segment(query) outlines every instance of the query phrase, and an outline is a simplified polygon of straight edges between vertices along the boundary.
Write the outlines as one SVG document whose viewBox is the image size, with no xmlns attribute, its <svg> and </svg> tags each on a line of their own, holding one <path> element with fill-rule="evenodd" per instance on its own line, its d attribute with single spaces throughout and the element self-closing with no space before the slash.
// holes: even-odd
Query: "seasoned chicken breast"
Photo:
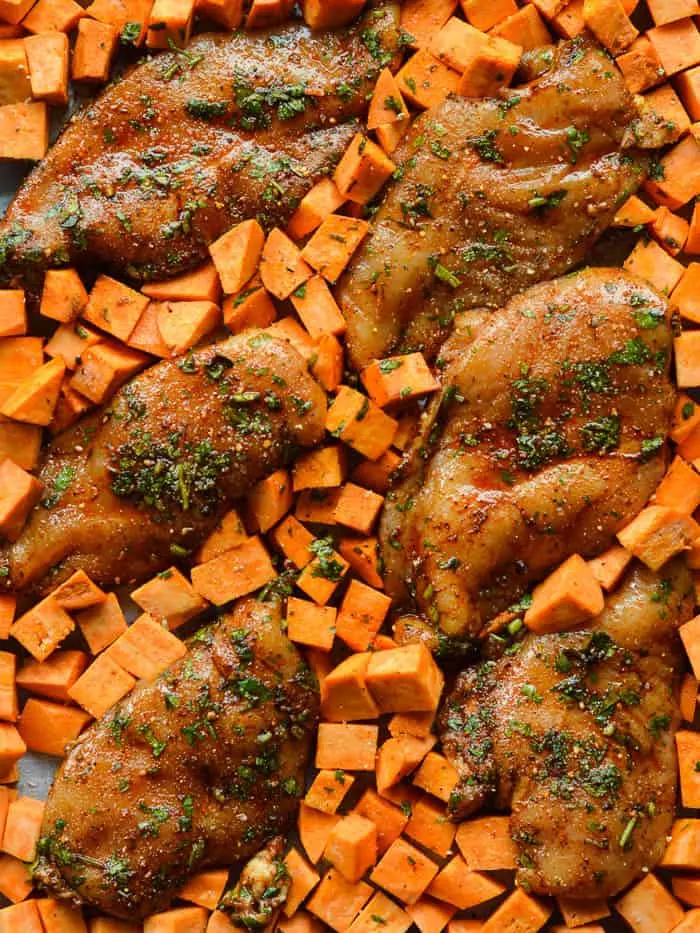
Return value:
<svg viewBox="0 0 700 933">
<path fill-rule="evenodd" d="M 621 152 L 622 139 L 635 114 L 632 98 L 614 62 L 592 41 L 578 39 L 541 52 L 534 62 L 546 69 L 530 83 L 504 92 L 502 99 L 452 98 L 419 116 L 394 159 L 399 164 L 398 177 L 379 207 L 372 232 L 354 258 L 338 288 L 337 297 L 348 324 L 347 345 L 351 363 L 357 370 L 397 349 L 421 349 L 434 357 L 456 313 L 470 308 L 495 307 L 539 281 L 558 276 L 582 261 L 592 244 L 609 225 L 617 207 L 644 180 L 645 162 L 636 151 Z"/>
<path fill-rule="evenodd" d="M 463 672 L 439 716 L 443 748 L 462 778 L 449 803 L 452 814 L 460 819 L 487 803 L 512 810 L 511 829 L 518 852 L 518 882 L 535 893 L 580 898 L 599 898 L 614 895 L 661 860 L 673 819 L 677 778 L 674 734 L 680 720 L 675 688 L 683 667 L 677 628 L 693 615 L 692 579 L 683 561 L 675 561 L 659 575 L 635 564 L 620 589 L 609 597 L 603 613 L 585 630 L 542 636 L 528 635 L 511 654 Z"/>
<path fill-rule="evenodd" d="M 314 33 L 298 22 L 267 32 L 200 35 L 186 48 L 148 58 L 77 115 L 50 152 L 21 188 L 0 226 L 0 264 L 26 278 L 48 266 L 99 264 L 140 280 L 177 274 L 207 259 L 207 245 L 239 221 L 256 216 L 267 227 L 284 226 L 301 198 L 318 179 L 331 171 L 357 129 L 353 121 L 364 115 L 378 69 L 397 60 L 399 3 L 380 0 L 354 26 L 326 33 Z"/>
<path fill-rule="evenodd" d="M 645 504 L 664 473 L 666 441 L 674 395 L 669 375 L 671 335 L 668 303 L 649 286 L 618 269 L 586 269 L 578 274 L 534 287 L 474 326 L 474 316 L 466 314 L 441 352 L 442 393 L 426 414 L 427 422 L 403 478 L 388 496 L 380 528 L 387 588 L 401 606 L 416 606 L 439 634 L 465 640 L 479 635 L 489 621 L 513 603 L 556 564 L 574 552 L 590 557 L 613 543 L 615 535 Z"/>
<path fill-rule="evenodd" d="M 248 599 L 190 640 L 187 654 L 152 683 L 141 681 L 130 694 L 81 736 L 58 771 L 47 802 L 34 876 L 56 896 L 98 908 L 114 916 L 136 919 L 167 906 L 188 876 L 207 867 L 229 866 L 251 857 L 271 838 L 286 832 L 304 789 L 305 770 L 318 717 L 317 688 L 297 651 L 282 633 L 280 605 Z"/>
<path fill-rule="evenodd" d="M 289 460 L 298 448 L 316 445 L 323 437 L 326 401 L 323 391 L 307 372 L 306 363 L 292 346 L 261 331 L 248 331 L 177 360 L 158 363 L 123 386 L 106 409 L 100 410 L 53 440 L 45 451 L 38 475 L 45 487 L 44 497 L 32 512 L 18 540 L 0 551 L 0 565 L 7 571 L 0 581 L 6 589 L 37 595 L 46 593 L 80 567 L 100 585 L 141 581 L 195 550 L 229 507 L 256 482 Z"/>
</svg>

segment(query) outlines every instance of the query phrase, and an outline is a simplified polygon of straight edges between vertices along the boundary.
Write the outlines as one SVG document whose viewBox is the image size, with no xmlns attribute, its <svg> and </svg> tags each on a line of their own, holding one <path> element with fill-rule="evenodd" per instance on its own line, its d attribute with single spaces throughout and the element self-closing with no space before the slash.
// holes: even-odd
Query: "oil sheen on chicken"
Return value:
<svg viewBox="0 0 700 933">
<path fill-rule="evenodd" d="M 586 269 L 578 274 L 533 287 L 493 316 L 464 315 L 441 352 L 443 393 L 428 412 L 423 439 L 419 439 L 405 477 L 388 496 L 380 528 L 387 589 L 400 606 L 416 606 L 437 632 L 465 640 L 479 635 L 489 621 L 519 599 L 533 581 L 543 578 L 551 567 L 574 552 L 591 557 L 613 543 L 615 535 L 646 503 L 664 473 L 666 441 L 674 395 L 669 376 L 671 333 L 668 303 L 651 287 L 618 269 Z"/>
<path fill-rule="evenodd" d="M 299 654 L 282 632 L 280 606 L 249 599 L 189 640 L 188 653 L 153 682 L 140 681 L 132 693 L 81 736 L 60 768 L 47 801 L 35 877 L 56 896 L 91 905 L 116 916 L 134 920 L 167 906 L 187 876 L 208 867 L 230 866 L 253 856 L 271 838 L 287 832 L 303 791 L 305 771 L 318 717 L 317 689 Z"/>
<path fill-rule="evenodd" d="M 20 190 L 0 227 L 0 264 L 26 278 L 46 266 L 98 263 L 138 279 L 164 277 L 191 268 L 207 258 L 207 245 L 239 221 L 255 216 L 268 228 L 285 225 L 300 198 L 335 166 L 357 128 L 354 120 L 363 116 L 378 69 L 395 61 L 398 39 L 398 3 L 383 0 L 372 5 L 357 24 L 334 32 L 314 33 L 299 22 L 268 32 L 201 35 L 182 51 L 174 50 L 146 60 L 79 113 Z"/>
<path fill-rule="evenodd" d="M 514 653 L 463 672 L 445 704 L 439 723 L 445 753 L 457 768 L 461 779 L 449 804 L 454 818 L 462 818 L 485 804 L 512 809 L 511 828 L 518 855 L 518 882 L 535 893 L 580 898 L 599 898 L 614 895 L 661 860 L 674 816 L 677 776 L 674 735 L 680 720 L 676 693 L 683 665 L 677 628 L 693 614 L 692 580 L 684 562 L 678 560 L 657 575 L 638 564 L 630 570 L 620 589 L 608 598 L 604 612 L 585 630 L 541 636 L 527 635 Z"/>
<path fill-rule="evenodd" d="M 636 112 L 622 77 L 613 61 L 593 42 L 578 39 L 543 51 L 529 63 L 549 66 L 530 83 L 508 90 L 501 100 L 453 97 L 418 117 L 394 159 L 399 166 L 399 178 L 388 191 L 375 218 L 373 233 L 358 251 L 336 294 L 348 324 L 347 344 L 351 362 L 357 370 L 397 349 L 421 349 L 433 356 L 449 331 L 454 313 L 474 307 L 496 307 L 537 282 L 559 275 L 581 262 L 596 239 L 608 227 L 619 203 L 635 190 L 644 176 L 645 160 L 634 150 L 622 153 L 622 139 Z"/>
<path fill-rule="evenodd" d="M 323 438 L 326 403 L 324 392 L 308 373 L 305 361 L 290 344 L 259 331 L 249 331 L 175 361 L 159 362 L 123 387 L 108 406 L 57 437 L 46 449 L 38 474 L 45 487 L 44 499 L 33 511 L 18 540 L 0 551 L 0 566 L 7 568 L 1 584 L 11 590 L 40 596 L 80 567 L 101 585 L 141 581 L 195 550 L 230 506 L 256 482 L 292 458 L 296 449 L 317 444 Z"/>
</svg>

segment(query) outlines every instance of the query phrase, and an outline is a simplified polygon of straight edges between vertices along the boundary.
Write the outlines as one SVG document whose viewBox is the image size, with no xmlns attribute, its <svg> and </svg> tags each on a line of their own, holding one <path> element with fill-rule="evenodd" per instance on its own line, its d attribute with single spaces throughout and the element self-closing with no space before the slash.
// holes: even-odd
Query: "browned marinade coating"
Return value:
<svg viewBox="0 0 700 933">
<path fill-rule="evenodd" d="M 199 35 L 185 50 L 173 50 L 144 61 L 78 113 L 52 150 L 21 188 L 0 226 L 0 265 L 25 277 L 48 266 L 100 264 L 137 279 L 164 277 L 191 268 L 207 258 L 207 245 L 238 221 L 257 216 L 267 228 L 284 226 L 300 199 L 319 178 L 331 172 L 357 128 L 354 121 L 366 113 L 369 95 L 380 68 L 397 60 L 399 4 L 381 0 L 350 28 L 315 34 L 299 21 L 268 32 Z"/>
<path fill-rule="evenodd" d="M 580 898 L 612 897 L 660 861 L 673 820 L 677 779 L 674 733 L 681 723 L 676 692 L 683 665 L 677 628 L 694 614 L 693 580 L 683 561 L 675 561 L 657 575 L 638 564 L 631 569 L 619 590 L 608 597 L 606 608 L 585 630 L 540 636 L 529 634 L 498 661 L 487 661 L 464 672 L 446 701 L 438 724 L 446 753 L 462 777 L 450 801 L 452 816 L 462 818 L 485 804 L 512 810 L 511 829 L 518 853 L 518 882 L 534 893 Z"/>
<path fill-rule="evenodd" d="M 80 568 L 100 585 L 141 581 L 193 552 L 236 499 L 246 494 L 254 483 L 291 459 L 299 448 L 314 446 L 323 438 L 326 401 L 323 391 L 308 373 L 306 363 L 292 346 L 261 331 L 249 331 L 175 360 L 156 364 L 123 386 L 109 405 L 54 439 L 45 450 L 38 474 L 45 487 L 43 498 L 33 511 L 18 540 L 0 551 L 0 566 L 6 569 L 0 581 L 7 589 L 37 595 L 45 593 Z"/>
<path fill-rule="evenodd" d="M 318 718 L 317 687 L 297 651 L 282 632 L 280 605 L 248 599 L 189 640 L 188 653 L 152 683 L 141 680 L 132 693 L 83 734 L 60 767 L 47 802 L 35 875 L 54 895 L 132 920 L 167 907 L 186 877 L 206 868 L 235 866 L 259 851 L 269 839 L 287 831 L 304 789 L 305 771 Z"/>
<path fill-rule="evenodd" d="M 347 345 L 351 362 L 357 370 L 399 348 L 423 350 L 433 356 L 448 333 L 455 313 L 472 308 L 496 308 L 537 282 L 558 276 L 581 262 L 592 245 L 611 222 L 617 207 L 643 180 L 645 160 L 634 150 L 622 151 L 624 133 L 637 112 L 617 65 L 594 42 L 579 39 L 540 51 L 534 62 L 546 69 L 530 83 L 504 91 L 500 100 L 453 97 L 418 117 L 394 158 L 398 165 L 398 180 L 389 188 L 377 212 L 372 233 L 356 255 L 338 289 L 338 299 L 348 323 Z"/>
<path fill-rule="evenodd" d="M 577 274 L 533 287 L 494 314 L 474 323 L 474 315 L 465 315 L 441 350 L 442 394 L 429 410 L 426 426 L 402 481 L 388 495 L 380 530 L 387 588 L 399 606 L 415 605 L 439 634 L 465 640 L 479 636 L 494 617 L 508 608 L 555 565 L 573 553 L 594 556 L 614 542 L 615 534 L 643 508 L 663 475 L 674 392 L 669 375 L 672 336 L 669 305 L 652 287 L 618 269 L 587 269 Z"/>
</svg>

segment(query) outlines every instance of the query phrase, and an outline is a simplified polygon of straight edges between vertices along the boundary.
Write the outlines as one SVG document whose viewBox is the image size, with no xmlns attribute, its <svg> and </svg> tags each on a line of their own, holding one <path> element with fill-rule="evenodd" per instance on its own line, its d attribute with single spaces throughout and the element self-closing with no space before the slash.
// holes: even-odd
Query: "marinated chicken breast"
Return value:
<svg viewBox="0 0 700 933">
<path fill-rule="evenodd" d="M 461 779 L 449 804 L 453 816 L 462 818 L 488 802 L 500 809 L 512 808 L 511 829 L 519 855 L 518 882 L 532 892 L 585 899 L 613 896 L 661 859 L 673 819 L 677 778 L 674 733 L 680 723 L 676 686 L 683 667 L 677 628 L 693 615 L 692 579 L 683 561 L 676 561 L 658 575 L 636 564 L 618 591 L 609 597 L 603 613 L 585 630 L 543 636 L 527 635 L 512 654 L 463 672 L 439 716 L 444 752 L 457 768 Z"/>
<path fill-rule="evenodd" d="M 195 549 L 232 504 L 256 482 L 289 460 L 297 448 L 316 445 L 323 437 L 326 401 L 323 391 L 308 373 L 304 360 L 290 344 L 258 331 L 249 331 L 176 360 L 156 364 L 123 387 L 108 406 L 55 438 L 45 451 L 38 475 L 45 487 L 44 497 L 33 511 L 18 540 L 0 551 L 0 566 L 7 568 L 1 584 L 11 591 L 45 594 L 80 567 L 100 585 L 142 581 Z"/>
<path fill-rule="evenodd" d="M 208 867 L 230 866 L 253 856 L 270 838 L 286 832 L 304 788 L 304 776 L 318 716 L 317 689 L 299 654 L 282 632 L 280 606 L 249 599 L 189 640 L 188 653 L 152 683 L 141 680 L 132 693 L 83 733 L 59 769 L 47 801 L 35 877 L 55 895 L 132 920 L 166 907 L 189 875 Z"/>
<path fill-rule="evenodd" d="M 632 98 L 614 62 L 594 42 L 578 39 L 541 52 L 531 65 L 549 61 L 550 67 L 528 84 L 505 91 L 502 99 L 449 98 L 441 105 L 420 115 L 394 158 L 399 166 L 398 177 L 379 207 L 372 232 L 354 258 L 338 288 L 337 297 L 348 324 L 347 345 L 351 363 L 357 370 L 397 349 L 421 349 L 432 357 L 448 333 L 455 313 L 471 308 L 497 307 L 537 282 L 557 276 L 581 262 L 594 242 L 609 225 L 617 207 L 643 181 L 645 162 L 634 150 L 622 154 L 622 139 L 635 114 Z"/>
<path fill-rule="evenodd" d="M 0 264 L 26 278 L 48 266 L 98 263 L 138 280 L 175 275 L 207 259 L 207 245 L 239 221 L 256 216 L 267 227 L 284 226 L 300 199 L 319 178 L 331 172 L 357 128 L 353 121 L 364 114 L 378 69 L 395 61 L 398 44 L 398 3 L 383 0 L 370 6 L 363 18 L 350 28 L 317 34 L 298 22 L 267 32 L 200 35 L 186 48 L 148 58 L 77 115 L 53 148 L 21 188 L 0 226 Z"/>
<path fill-rule="evenodd" d="M 576 275 L 535 286 L 474 327 L 474 317 L 466 314 L 441 352 L 442 394 L 427 413 L 427 423 L 402 480 L 388 496 L 380 528 L 387 588 L 401 606 L 416 606 L 438 633 L 464 640 L 478 636 L 489 621 L 520 598 L 530 585 L 571 553 L 593 556 L 613 543 L 615 535 L 645 504 L 664 473 L 666 441 L 674 395 L 669 375 L 671 332 L 668 303 L 648 285 L 618 269 L 586 269 Z"/>
</svg>

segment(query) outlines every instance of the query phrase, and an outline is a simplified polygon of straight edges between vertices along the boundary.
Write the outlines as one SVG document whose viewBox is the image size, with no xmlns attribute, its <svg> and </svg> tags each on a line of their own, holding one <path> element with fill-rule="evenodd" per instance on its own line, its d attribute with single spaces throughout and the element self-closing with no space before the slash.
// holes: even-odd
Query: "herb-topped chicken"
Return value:
<svg viewBox="0 0 700 933">
<path fill-rule="evenodd" d="M 519 855 L 518 881 L 534 893 L 581 898 L 602 898 L 616 894 L 661 859 L 673 819 L 677 777 L 674 733 L 680 721 L 676 692 L 682 664 L 677 628 L 693 615 L 692 578 L 683 561 L 675 561 L 659 576 L 637 564 L 597 618 L 584 630 L 542 636 L 528 635 L 510 654 L 463 672 L 447 699 L 439 723 L 445 753 L 457 768 L 461 779 L 449 803 L 452 815 L 459 819 L 490 803 L 501 809 L 512 808 L 511 830 Z"/>
<path fill-rule="evenodd" d="M 167 906 L 188 876 L 207 867 L 235 865 L 257 853 L 269 839 L 287 831 L 304 788 L 305 771 L 318 716 L 317 690 L 298 652 L 282 633 L 280 606 L 249 599 L 190 639 L 188 654 L 152 683 L 141 681 L 132 693 L 82 735 L 60 768 L 47 801 L 35 876 L 56 896 L 98 908 L 116 916 L 134 920 Z"/>
<path fill-rule="evenodd" d="M 45 487 L 44 499 L 34 509 L 18 540 L 0 552 L 1 583 L 14 592 L 44 593 L 81 568 L 101 585 L 141 581 L 195 550 L 235 500 L 248 492 L 251 486 L 291 458 L 297 448 L 316 445 L 324 436 L 325 394 L 309 374 L 304 360 L 290 344 L 260 331 L 249 331 L 176 360 L 158 363 L 123 387 L 107 407 L 57 437 L 47 448 L 38 474 Z"/>
<path fill-rule="evenodd" d="M 570 554 L 595 555 L 612 544 L 616 533 L 642 509 L 664 474 L 666 442 L 674 396 L 670 379 L 671 327 L 668 303 L 648 285 L 618 269 L 586 269 L 578 274 L 534 287 L 474 325 L 472 315 L 464 315 L 441 351 L 442 395 L 429 410 L 425 434 L 409 463 L 406 476 L 387 498 L 380 531 L 388 592 L 403 606 L 415 604 L 437 633 L 465 640 L 478 636 L 490 620 L 519 599 L 531 585 Z"/>
<path fill-rule="evenodd" d="M 199 35 L 185 50 L 176 49 L 143 62 L 78 114 L 17 195 L 0 226 L 0 264 L 24 277 L 47 266 L 100 263 L 137 279 L 165 277 L 193 267 L 207 258 L 207 246 L 237 222 L 256 216 L 267 228 L 285 225 L 300 199 L 318 179 L 331 172 L 357 129 L 353 121 L 365 114 L 375 78 L 382 66 L 398 60 L 398 3 L 380 0 L 354 26 L 326 33 L 315 33 L 299 22 L 268 32 Z"/>
<path fill-rule="evenodd" d="M 637 112 L 617 65 L 594 42 L 579 39 L 537 52 L 528 65 L 544 71 L 530 83 L 503 92 L 502 99 L 449 98 L 445 103 L 420 115 L 394 158 L 399 166 L 396 180 L 379 206 L 372 233 L 355 256 L 336 294 L 348 324 L 347 344 L 351 362 L 358 370 L 396 349 L 421 349 L 433 356 L 448 333 L 455 313 L 472 308 L 495 307 L 537 282 L 559 275 L 581 262 L 594 242 L 609 225 L 617 207 L 644 178 L 645 162 L 634 150 L 622 154 L 623 136 Z"/>
</svg>

